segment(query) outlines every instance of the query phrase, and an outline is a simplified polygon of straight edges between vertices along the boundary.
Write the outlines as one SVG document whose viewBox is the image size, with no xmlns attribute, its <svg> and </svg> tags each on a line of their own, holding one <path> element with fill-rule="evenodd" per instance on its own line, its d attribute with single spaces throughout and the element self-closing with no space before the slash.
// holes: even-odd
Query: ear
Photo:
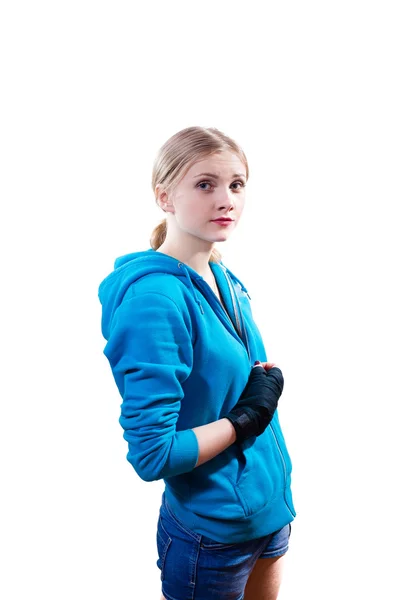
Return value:
<svg viewBox="0 0 400 600">
<path fill-rule="evenodd" d="M 156 184 L 155 193 L 157 203 L 161 209 L 165 212 L 175 213 L 175 210 L 172 199 L 172 195 L 167 192 L 160 184 Z"/>
</svg>

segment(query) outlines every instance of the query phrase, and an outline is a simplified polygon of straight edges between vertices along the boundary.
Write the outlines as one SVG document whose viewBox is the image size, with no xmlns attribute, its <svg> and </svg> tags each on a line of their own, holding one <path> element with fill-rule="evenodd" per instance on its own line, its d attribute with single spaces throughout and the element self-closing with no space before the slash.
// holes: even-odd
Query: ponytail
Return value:
<svg viewBox="0 0 400 600">
<path fill-rule="evenodd" d="M 156 226 L 152 233 L 150 240 L 150 245 L 153 250 L 157 250 L 164 242 L 166 238 L 167 230 L 167 221 L 165 217 L 160 224 Z"/>
<path fill-rule="evenodd" d="M 222 256 L 219 251 L 214 248 L 212 251 L 210 258 L 210 261 L 216 263 L 217 263 L 221 262 L 222 258 Z"/>
</svg>

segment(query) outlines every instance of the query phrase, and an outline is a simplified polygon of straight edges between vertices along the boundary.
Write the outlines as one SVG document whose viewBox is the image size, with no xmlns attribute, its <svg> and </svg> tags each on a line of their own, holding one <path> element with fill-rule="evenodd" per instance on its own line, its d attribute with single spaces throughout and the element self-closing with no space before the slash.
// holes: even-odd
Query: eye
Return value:
<svg viewBox="0 0 400 600">
<path fill-rule="evenodd" d="M 243 181 L 239 180 L 233 183 L 232 182 L 232 186 L 239 184 L 239 187 L 235 187 L 234 190 L 239 190 L 245 187 L 246 185 Z"/>
<path fill-rule="evenodd" d="M 203 181 L 197 184 L 198 187 L 202 186 L 206 186 L 207 185 L 212 186 L 211 182 L 207 181 Z M 203 187 L 200 188 L 206 191 L 210 191 L 209 190 Z"/>
</svg>

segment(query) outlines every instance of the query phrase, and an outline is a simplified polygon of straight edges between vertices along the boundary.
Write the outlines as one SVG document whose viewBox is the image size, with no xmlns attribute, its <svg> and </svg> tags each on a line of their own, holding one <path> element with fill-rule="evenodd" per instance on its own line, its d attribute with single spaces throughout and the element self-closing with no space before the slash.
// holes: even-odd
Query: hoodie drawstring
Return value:
<svg viewBox="0 0 400 600">
<path fill-rule="evenodd" d="M 242 291 L 247 295 L 250 300 L 251 300 L 251 298 L 246 288 L 242 282 L 224 265 L 221 265 L 229 275 L 233 281 L 234 281 L 238 282 L 241 287 Z"/>
</svg>

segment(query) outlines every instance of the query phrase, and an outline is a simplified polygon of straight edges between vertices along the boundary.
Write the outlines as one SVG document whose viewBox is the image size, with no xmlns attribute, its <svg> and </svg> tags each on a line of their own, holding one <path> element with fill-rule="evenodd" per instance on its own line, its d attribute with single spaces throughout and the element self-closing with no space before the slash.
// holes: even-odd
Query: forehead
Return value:
<svg viewBox="0 0 400 600">
<path fill-rule="evenodd" d="M 192 177 L 205 172 L 212 173 L 220 177 L 230 177 L 240 175 L 246 177 L 246 167 L 240 159 L 235 153 L 228 151 L 223 151 L 225 152 L 216 153 L 201 159 L 192 165 L 185 176 Z"/>
</svg>

